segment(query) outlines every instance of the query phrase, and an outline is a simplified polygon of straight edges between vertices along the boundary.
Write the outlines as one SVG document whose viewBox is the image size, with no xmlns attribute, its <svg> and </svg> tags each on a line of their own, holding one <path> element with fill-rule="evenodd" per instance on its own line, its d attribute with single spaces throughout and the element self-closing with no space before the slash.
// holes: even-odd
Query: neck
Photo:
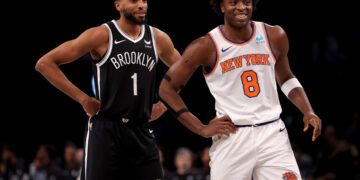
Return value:
<svg viewBox="0 0 360 180">
<path fill-rule="evenodd" d="M 251 22 L 247 23 L 245 26 L 241 27 L 236 27 L 230 24 L 225 21 L 225 23 L 222 30 L 226 36 L 227 37 L 237 42 L 241 42 L 239 43 L 249 40 L 253 32 L 253 28 L 251 26 Z"/>
<path fill-rule="evenodd" d="M 120 18 L 117 22 L 122 31 L 126 33 L 128 36 L 134 39 L 135 39 L 140 35 L 141 31 L 141 25 L 138 25 L 133 23 L 129 21 L 125 18 Z"/>
</svg>

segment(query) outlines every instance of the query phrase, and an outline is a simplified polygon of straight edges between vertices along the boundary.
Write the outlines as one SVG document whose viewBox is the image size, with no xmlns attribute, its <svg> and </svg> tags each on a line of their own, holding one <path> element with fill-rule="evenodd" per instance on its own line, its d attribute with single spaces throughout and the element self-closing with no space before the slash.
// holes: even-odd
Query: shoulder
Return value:
<svg viewBox="0 0 360 180">
<path fill-rule="evenodd" d="M 214 50 L 214 46 L 212 40 L 211 40 L 209 35 L 205 35 L 203 36 L 202 36 L 198 38 L 191 42 L 187 48 L 194 48 L 198 50 L 199 51 L 203 51 L 210 52 Z"/>
<path fill-rule="evenodd" d="M 186 48 L 183 54 L 184 58 L 187 59 L 194 59 L 199 64 L 209 67 L 213 65 L 213 60 L 216 55 L 215 47 L 207 34 L 196 39 L 189 44 Z"/>
<path fill-rule="evenodd" d="M 270 42 L 272 47 L 275 52 L 276 56 L 278 56 L 284 52 L 284 50 L 287 54 L 289 44 L 287 35 L 285 31 L 281 26 L 277 25 L 271 25 L 264 23 L 269 39 Z"/>
<path fill-rule="evenodd" d="M 86 30 L 82 33 L 83 36 L 87 36 L 85 37 L 88 38 L 95 40 L 97 39 L 98 40 L 107 40 L 109 36 L 109 31 L 105 24 L 98 26 L 90 28 Z"/>
<path fill-rule="evenodd" d="M 271 25 L 264 23 L 265 25 L 265 27 L 270 38 L 270 40 L 275 41 L 284 40 L 282 39 L 287 39 L 287 35 L 285 31 L 281 26 L 277 25 Z"/>
<path fill-rule="evenodd" d="M 172 42 L 172 41 L 169 35 L 163 31 L 158 28 L 152 26 L 148 26 L 152 29 L 153 35 L 158 43 L 159 41 L 161 45 L 162 44 L 164 43 L 167 44 Z"/>
<path fill-rule="evenodd" d="M 149 26 L 151 29 L 152 27 L 153 37 L 154 37 L 157 49 L 157 51 L 161 57 L 161 54 L 169 52 L 169 49 L 173 49 L 174 47 L 173 43 L 169 35 L 163 31 L 162 31 L 159 29 L 158 28 Z"/>
</svg>

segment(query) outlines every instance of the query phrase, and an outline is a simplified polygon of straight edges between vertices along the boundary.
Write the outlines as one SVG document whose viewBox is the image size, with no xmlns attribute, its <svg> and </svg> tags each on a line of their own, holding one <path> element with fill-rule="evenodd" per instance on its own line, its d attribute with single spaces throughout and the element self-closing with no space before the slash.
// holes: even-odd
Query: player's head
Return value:
<svg viewBox="0 0 360 180">
<path fill-rule="evenodd" d="M 210 0 L 210 4 L 211 4 L 215 12 L 219 14 L 220 15 L 224 15 L 224 18 L 226 22 L 233 26 L 240 27 L 246 25 L 250 21 L 253 11 L 254 11 L 259 0 Z"/>
<path fill-rule="evenodd" d="M 146 19 L 147 8 L 148 8 L 147 0 L 115 0 L 114 3 L 117 10 L 118 11 L 119 11 L 122 18 L 126 18 L 128 21 L 129 22 L 137 25 L 141 25 L 145 23 Z"/>
</svg>

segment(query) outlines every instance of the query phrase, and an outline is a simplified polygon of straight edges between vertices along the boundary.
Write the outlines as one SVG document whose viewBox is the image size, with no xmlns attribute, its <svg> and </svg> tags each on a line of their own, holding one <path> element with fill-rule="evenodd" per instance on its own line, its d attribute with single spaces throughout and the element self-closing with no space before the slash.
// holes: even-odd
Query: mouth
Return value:
<svg viewBox="0 0 360 180">
<path fill-rule="evenodd" d="M 238 13 L 240 14 L 235 14 L 235 18 L 242 21 L 246 20 L 248 16 L 248 14 L 244 13 Z"/>
<path fill-rule="evenodd" d="M 146 16 L 146 12 L 144 11 L 139 11 L 141 12 L 136 12 L 135 14 L 140 17 L 143 18 Z"/>
</svg>

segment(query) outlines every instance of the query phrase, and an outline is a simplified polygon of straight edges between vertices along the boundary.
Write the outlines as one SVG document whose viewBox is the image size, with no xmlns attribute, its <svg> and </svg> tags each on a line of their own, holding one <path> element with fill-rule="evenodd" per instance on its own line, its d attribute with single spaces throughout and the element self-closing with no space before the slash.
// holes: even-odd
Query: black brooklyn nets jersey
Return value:
<svg viewBox="0 0 360 180">
<path fill-rule="evenodd" d="M 96 93 L 101 102 L 101 108 L 99 114 L 105 117 L 113 119 L 127 118 L 132 119 L 139 119 L 144 120 L 149 118 L 151 114 L 152 105 L 155 92 L 155 81 L 156 65 L 158 60 L 156 50 L 153 28 L 147 25 L 142 26 L 140 36 L 135 40 L 129 38 L 120 28 L 114 20 L 105 24 L 109 31 L 109 44 L 108 49 L 102 60 L 96 63 L 94 70 L 96 89 Z"/>
</svg>

